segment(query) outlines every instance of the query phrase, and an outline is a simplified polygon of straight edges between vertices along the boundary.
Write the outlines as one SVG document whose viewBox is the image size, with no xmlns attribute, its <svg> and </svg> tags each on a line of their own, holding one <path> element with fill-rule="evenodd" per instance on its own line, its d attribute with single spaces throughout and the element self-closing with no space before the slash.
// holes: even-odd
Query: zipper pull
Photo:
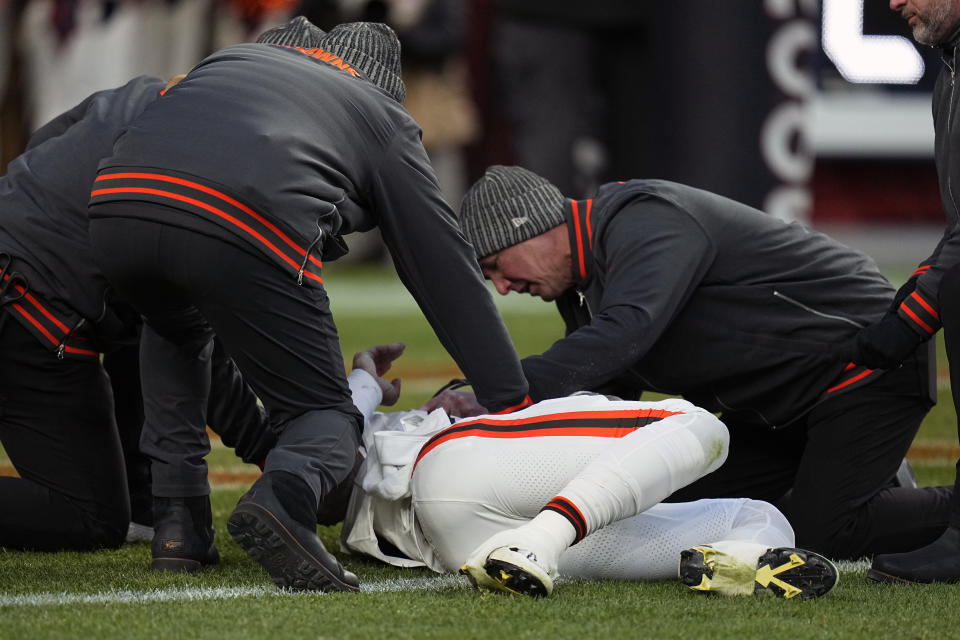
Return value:
<svg viewBox="0 0 960 640">
<path fill-rule="evenodd" d="M 65 348 L 65 344 L 61 343 L 57 348 L 56 352 L 56 356 L 59 360 L 63 360 L 64 358 Z"/>
<path fill-rule="evenodd" d="M 583 293 L 578 288 L 576 291 L 579 299 L 579 303 L 581 307 L 585 305 L 586 303 L 585 297 Z"/>
</svg>

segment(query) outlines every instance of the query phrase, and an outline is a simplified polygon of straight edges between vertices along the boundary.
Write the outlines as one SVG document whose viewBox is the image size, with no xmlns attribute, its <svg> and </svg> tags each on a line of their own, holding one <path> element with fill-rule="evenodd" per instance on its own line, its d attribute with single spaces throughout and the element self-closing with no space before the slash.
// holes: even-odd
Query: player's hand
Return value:
<svg viewBox="0 0 960 640">
<path fill-rule="evenodd" d="M 479 404 L 473 392 L 452 390 L 447 390 L 438 394 L 429 400 L 420 408 L 429 412 L 441 407 L 451 417 L 470 417 L 487 413 L 486 408 Z"/>
<path fill-rule="evenodd" d="M 912 354 L 925 338 L 911 329 L 900 317 L 893 313 L 888 313 L 880 321 L 861 330 L 852 346 L 852 361 L 873 369 L 887 369 L 895 367 Z"/>
<path fill-rule="evenodd" d="M 375 378 L 382 392 L 381 404 L 388 406 L 395 404 L 399 398 L 402 381 L 398 378 L 388 381 L 382 377 L 390 370 L 392 364 L 403 352 L 405 348 L 405 343 L 390 343 L 392 344 L 379 345 L 368 348 L 356 353 L 353 359 L 353 368 L 364 370 Z"/>
</svg>

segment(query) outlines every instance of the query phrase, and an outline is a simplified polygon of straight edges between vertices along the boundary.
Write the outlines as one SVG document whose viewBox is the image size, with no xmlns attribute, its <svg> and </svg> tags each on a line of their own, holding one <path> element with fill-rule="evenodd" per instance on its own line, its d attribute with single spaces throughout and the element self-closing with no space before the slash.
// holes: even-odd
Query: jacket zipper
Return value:
<svg viewBox="0 0 960 640">
<path fill-rule="evenodd" d="M 61 360 L 65 358 L 66 343 L 72 335 L 81 330 L 86 325 L 86 318 L 81 318 L 78 322 L 62 339 L 56 350 L 56 357 Z"/>
<path fill-rule="evenodd" d="M 589 317 L 592 318 L 592 311 L 584 293 L 578 288 L 575 289 L 577 295 L 579 299 L 579 303 L 581 307 L 585 307 L 587 311 Z"/>
<path fill-rule="evenodd" d="M 322 227 L 317 223 L 318 234 L 307 248 L 305 254 L 303 261 L 298 272 L 297 280 L 297 284 L 302 286 L 303 274 L 308 262 L 313 249 L 319 244 L 323 237 L 323 232 Z"/>
<path fill-rule="evenodd" d="M 776 290 L 774 290 L 773 295 L 784 300 L 785 301 L 820 317 L 839 321 L 847 323 L 859 329 L 864 327 L 865 325 L 851 319 L 818 311 L 790 297 L 783 294 Z"/>
<path fill-rule="evenodd" d="M 954 47 L 950 62 L 944 57 L 944 63 L 950 71 L 951 85 L 950 99 L 948 106 L 947 136 L 948 140 L 952 133 L 952 118 L 954 107 L 955 83 L 955 79 L 956 57 L 957 47 Z M 948 166 L 946 174 L 948 176 L 947 183 L 951 203 L 954 207 L 955 219 L 960 218 L 960 209 L 958 209 L 952 188 L 952 180 L 949 179 L 951 167 Z M 948 162 L 951 156 L 947 154 Z"/>
</svg>

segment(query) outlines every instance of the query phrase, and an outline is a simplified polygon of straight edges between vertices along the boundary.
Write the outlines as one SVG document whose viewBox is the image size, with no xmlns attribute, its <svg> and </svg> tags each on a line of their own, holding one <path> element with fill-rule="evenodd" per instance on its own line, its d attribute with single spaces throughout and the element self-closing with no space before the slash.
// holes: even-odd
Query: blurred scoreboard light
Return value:
<svg viewBox="0 0 960 640">
<path fill-rule="evenodd" d="M 865 222 L 942 221 L 933 157 L 933 128 L 931 112 L 931 92 L 942 63 L 939 49 L 915 44 L 906 21 L 885 2 L 857 0 L 821 0 L 820 44 L 812 62 L 817 89 L 809 99 L 809 144 L 817 160 L 812 182 L 814 222 Z"/>
</svg>

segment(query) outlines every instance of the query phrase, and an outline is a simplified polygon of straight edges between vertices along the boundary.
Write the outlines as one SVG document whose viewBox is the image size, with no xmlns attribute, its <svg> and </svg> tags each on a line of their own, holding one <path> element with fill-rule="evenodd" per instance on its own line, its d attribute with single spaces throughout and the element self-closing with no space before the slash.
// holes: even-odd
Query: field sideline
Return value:
<svg viewBox="0 0 960 640">
<path fill-rule="evenodd" d="M 960 610 L 960 586 L 897 587 L 870 584 L 865 577 L 866 561 L 841 563 L 841 583 L 827 598 L 806 602 L 753 598 L 725 598 L 693 593 L 676 583 L 560 582 L 552 598 L 537 601 L 473 592 L 461 576 L 439 576 L 423 569 L 402 570 L 337 552 L 341 561 L 362 579 L 361 594 L 295 594 L 277 591 L 263 571 L 236 546 L 226 532 L 225 519 L 258 470 L 239 461 L 217 441 L 208 461 L 214 483 L 212 497 L 221 565 L 191 576 L 155 574 L 149 570 L 149 544 L 131 544 L 113 552 L 48 554 L 0 552 L 0 639 L 84 637 L 109 638 L 245 638 L 249 637 L 386 638 L 589 638 L 593 637 L 710 638 L 943 638 L 955 636 L 956 611 Z M 409 347 L 394 369 L 405 380 L 399 408 L 417 407 L 431 392 L 458 373 L 410 299 L 387 268 L 371 267 L 324 270 L 347 361 L 355 350 L 380 342 L 403 340 Z M 957 428 L 945 386 L 940 401 L 922 427 L 910 457 L 923 485 L 953 482 Z M 496 298 L 521 355 L 543 351 L 563 330 L 551 305 L 516 295 Z M 338 526 L 319 529 L 328 549 L 338 551 Z"/>
</svg>

